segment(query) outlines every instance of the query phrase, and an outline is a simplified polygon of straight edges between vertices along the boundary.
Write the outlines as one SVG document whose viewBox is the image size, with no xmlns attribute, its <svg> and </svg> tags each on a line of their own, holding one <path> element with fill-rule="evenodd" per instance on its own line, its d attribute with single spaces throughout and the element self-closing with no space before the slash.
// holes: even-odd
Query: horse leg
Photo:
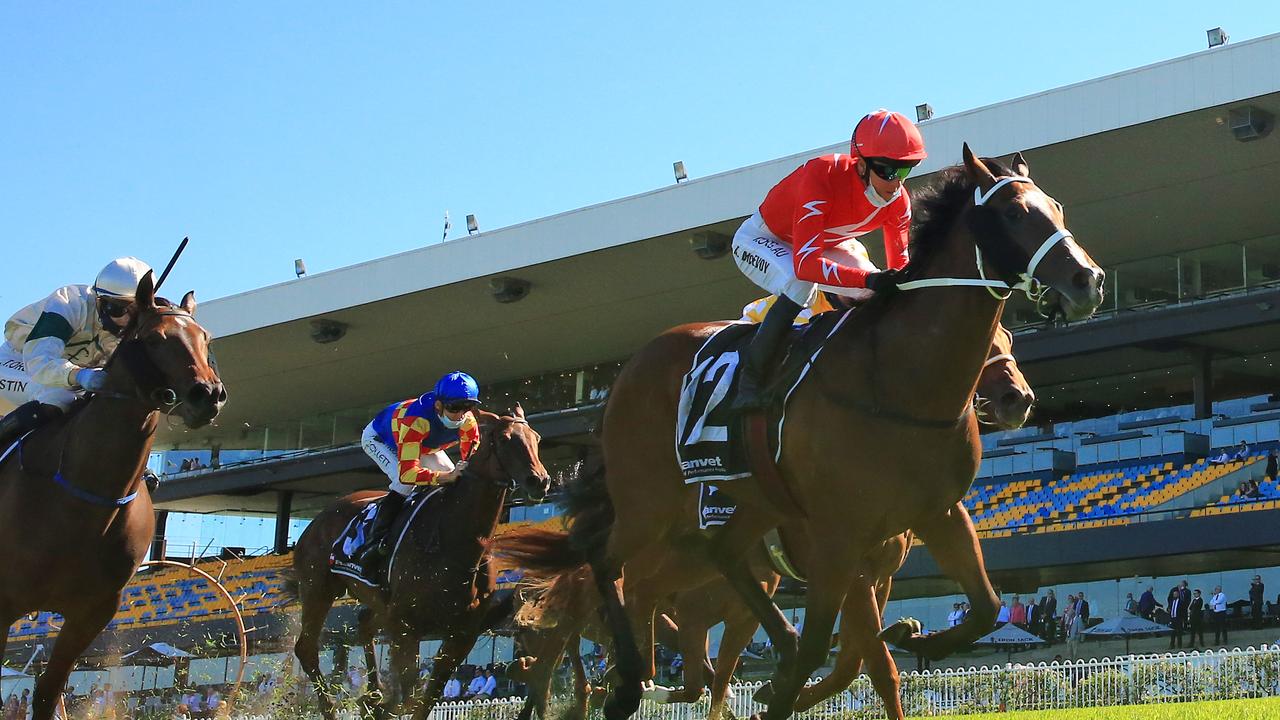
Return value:
<svg viewBox="0 0 1280 720">
<path fill-rule="evenodd" d="M 943 573 L 960 584 L 971 606 L 971 612 L 960 625 L 926 636 L 913 633 L 902 621 L 881 632 L 881 638 L 909 651 L 922 653 L 931 660 L 939 660 L 968 645 L 993 628 L 999 602 L 986 571 L 979 542 L 968 512 L 960 502 L 945 512 L 914 524 L 913 529 L 924 542 Z"/>
<path fill-rule="evenodd" d="M 881 626 L 880 606 L 873 586 L 863 584 L 852 589 L 846 601 L 844 611 L 849 618 L 847 636 L 842 632 L 842 648 L 847 643 L 856 655 L 860 656 L 865 660 L 867 673 L 877 694 L 883 702 L 887 716 L 892 720 L 901 720 L 904 716 L 900 695 L 900 682 L 896 665 L 885 643 L 877 637 Z M 843 686 L 847 687 L 852 677 Z"/>
<path fill-rule="evenodd" d="M 719 652 L 715 661 L 711 692 L 711 703 L 708 714 L 708 720 L 717 720 L 727 712 L 726 701 L 733 676 L 738 666 L 741 654 L 750 642 L 759 624 L 753 615 L 735 618 L 731 617 L 726 620 L 719 648 Z"/>
<path fill-rule="evenodd" d="M 832 631 L 852 578 L 858 575 L 858 569 L 851 560 L 832 555 L 830 567 L 814 568 L 822 571 L 811 574 L 807 596 L 805 620 L 793 666 L 787 669 L 780 663 L 771 682 L 775 692 L 767 706 L 767 720 L 784 720 L 792 715 L 798 694 L 810 674 L 824 662 L 829 652 Z M 757 582 L 756 587 L 763 594 Z"/>
<path fill-rule="evenodd" d="M 606 623 L 613 638 L 613 652 L 615 667 L 619 680 L 612 692 L 606 698 L 603 709 L 605 720 L 624 720 L 636 712 L 642 699 L 642 659 L 627 611 L 623 604 L 622 592 L 615 579 L 620 575 L 598 558 L 593 558 L 591 563 L 592 577 L 602 601 Z"/>
<path fill-rule="evenodd" d="M 324 623 L 334 599 L 318 593 L 310 593 L 302 598 L 302 609 L 299 636 L 295 643 L 294 654 L 301 668 L 311 681 L 316 692 L 322 716 L 327 720 L 335 720 L 335 711 L 331 688 L 320 670 L 319 653 Z"/>
<path fill-rule="evenodd" d="M 695 618 L 691 608 L 686 608 L 686 612 L 680 614 L 681 623 L 676 627 L 676 641 L 684 660 L 683 673 L 683 688 L 659 693 L 655 700 L 665 703 L 696 703 L 705 692 L 706 676 L 706 667 L 709 663 L 708 640 L 709 625 L 700 618 Z"/>
<path fill-rule="evenodd" d="M 852 595 L 857 592 L 856 587 L 845 601 L 840 620 L 839 650 L 833 672 L 815 684 L 802 688 L 796 702 L 796 712 L 803 712 L 846 689 L 856 678 L 862 667 L 862 656 L 856 647 L 853 636 L 856 631 L 857 614 L 851 611 L 853 600 Z M 879 632 L 879 623 L 877 619 L 875 631 Z"/>
<path fill-rule="evenodd" d="M 414 720 L 427 720 L 443 689 L 443 685 L 472 650 L 478 637 L 478 633 L 470 630 L 455 635 L 451 635 L 444 640 L 435 658 L 432 674 L 413 713 Z"/>
<path fill-rule="evenodd" d="M 362 607 L 358 614 L 357 639 L 363 650 L 363 654 L 366 671 L 366 680 L 365 697 L 379 690 L 379 681 L 375 643 L 377 631 L 377 618 L 373 610 L 367 607 Z"/>
<path fill-rule="evenodd" d="M 35 685 L 32 716 L 32 720 L 50 720 L 53 716 L 70 673 L 79 657 L 110 621 L 117 611 L 120 597 L 119 592 L 111 594 L 110 598 L 80 613 L 65 616 L 65 622 L 56 639 L 49 662 Z"/>
<path fill-rule="evenodd" d="M 560 720 L 585 720 L 589 710 L 588 705 L 591 698 L 592 689 L 587 677 L 586 671 L 580 650 L 581 636 L 576 633 L 569 638 L 569 647 L 573 648 L 568 653 L 572 675 L 574 703 L 568 707 Z"/>
</svg>

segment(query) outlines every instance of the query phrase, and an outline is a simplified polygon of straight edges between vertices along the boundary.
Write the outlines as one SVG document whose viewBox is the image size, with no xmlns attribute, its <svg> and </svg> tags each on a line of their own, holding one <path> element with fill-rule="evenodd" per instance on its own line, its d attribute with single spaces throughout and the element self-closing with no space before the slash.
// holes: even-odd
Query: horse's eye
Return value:
<svg viewBox="0 0 1280 720">
<path fill-rule="evenodd" d="M 1026 214 L 1020 206 L 1014 205 L 1009 205 L 1003 212 L 1004 217 L 1011 222 L 1019 222 Z"/>
</svg>

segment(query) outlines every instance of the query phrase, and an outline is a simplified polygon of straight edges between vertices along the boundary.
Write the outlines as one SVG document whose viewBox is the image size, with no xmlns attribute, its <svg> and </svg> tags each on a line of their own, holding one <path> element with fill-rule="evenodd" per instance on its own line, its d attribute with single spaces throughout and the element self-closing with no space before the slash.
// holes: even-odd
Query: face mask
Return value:
<svg viewBox="0 0 1280 720">
<path fill-rule="evenodd" d="M 451 420 L 447 415 L 438 413 L 437 416 L 441 423 L 447 428 L 452 429 L 456 429 L 460 427 L 463 421 L 464 420 Z"/>
<path fill-rule="evenodd" d="M 898 198 L 901 193 L 901 186 L 897 189 L 891 197 L 887 200 L 881 197 L 868 179 L 865 189 L 864 194 L 873 207 L 880 208 L 888 205 Z"/>
</svg>

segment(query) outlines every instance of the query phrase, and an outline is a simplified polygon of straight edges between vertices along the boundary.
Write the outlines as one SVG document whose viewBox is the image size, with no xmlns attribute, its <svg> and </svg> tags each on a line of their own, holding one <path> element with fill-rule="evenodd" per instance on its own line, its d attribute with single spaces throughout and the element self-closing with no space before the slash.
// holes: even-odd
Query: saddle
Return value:
<svg viewBox="0 0 1280 720">
<path fill-rule="evenodd" d="M 443 492 L 444 488 L 439 486 L 425 492 L 416 492 L 410 495 L 386 535 L 391 542 L 391 550 L 384 558 L 369 562 L 367 568 L 356 559 L 367 542 L 375 519 L 377 502 L 370 502 L 356 514 L 338 536 L 331 551 L 329 564 L 331 572 L 360 582 L 370 587 L 385 587 L 399 549 L 408 529 L 422 509 L 431 503 L 431 499 Z M 433 533 L 425 550 L 430 551 L 439 545 L 438 531 Z"/>
<path fill-rule="evenodd" d="M 694 356 L 691 370 L 684 376 L 677 413 L 676 438 L 677 456 L 687 484 L 700 483 L 700 528 L 725 524 L 736 506 L 731 497 L 732 481 L 753 475 L 780 508 L 792 515 L 797 511 L 774 466 L 780 453 L 782 436 L 785 429 L 787 401 L 803 381 L 828 340 L 850 316 L 851 310 L 822 313 L 792 331 L 783 360 L 770 374 L 765 393 L 770 399 L 769 410 L 748 417 L 748 422 L 742 422 L 729 410 L 738 385 L 740 352 L 749 344 L 758 326 L 748 323 L 730 323 L 710 337 Z"/>
</svg>

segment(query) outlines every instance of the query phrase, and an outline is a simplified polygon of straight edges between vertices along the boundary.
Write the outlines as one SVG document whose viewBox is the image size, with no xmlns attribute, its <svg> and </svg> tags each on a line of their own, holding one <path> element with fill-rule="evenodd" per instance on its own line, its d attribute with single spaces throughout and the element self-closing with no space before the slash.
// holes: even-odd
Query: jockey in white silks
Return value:
<svg viewBox="0 0 1280 720">
<path fill-rule="evenodd" d="M 4 325 L 4 342 L 0 346 L 0 429 L 0 452 L 20 436 L 65 411 L 82 392 L 102 389 L 107 371 L 102 369 L 119 342 L 118 336 L 127 324 L 137 285 L 152 268 L 141 260 L 127 257 L 112 261 L 98 275 L 93 285 L 69 285 L 59 288 L 47 297 L 17 311 Z"/>
</svg>

